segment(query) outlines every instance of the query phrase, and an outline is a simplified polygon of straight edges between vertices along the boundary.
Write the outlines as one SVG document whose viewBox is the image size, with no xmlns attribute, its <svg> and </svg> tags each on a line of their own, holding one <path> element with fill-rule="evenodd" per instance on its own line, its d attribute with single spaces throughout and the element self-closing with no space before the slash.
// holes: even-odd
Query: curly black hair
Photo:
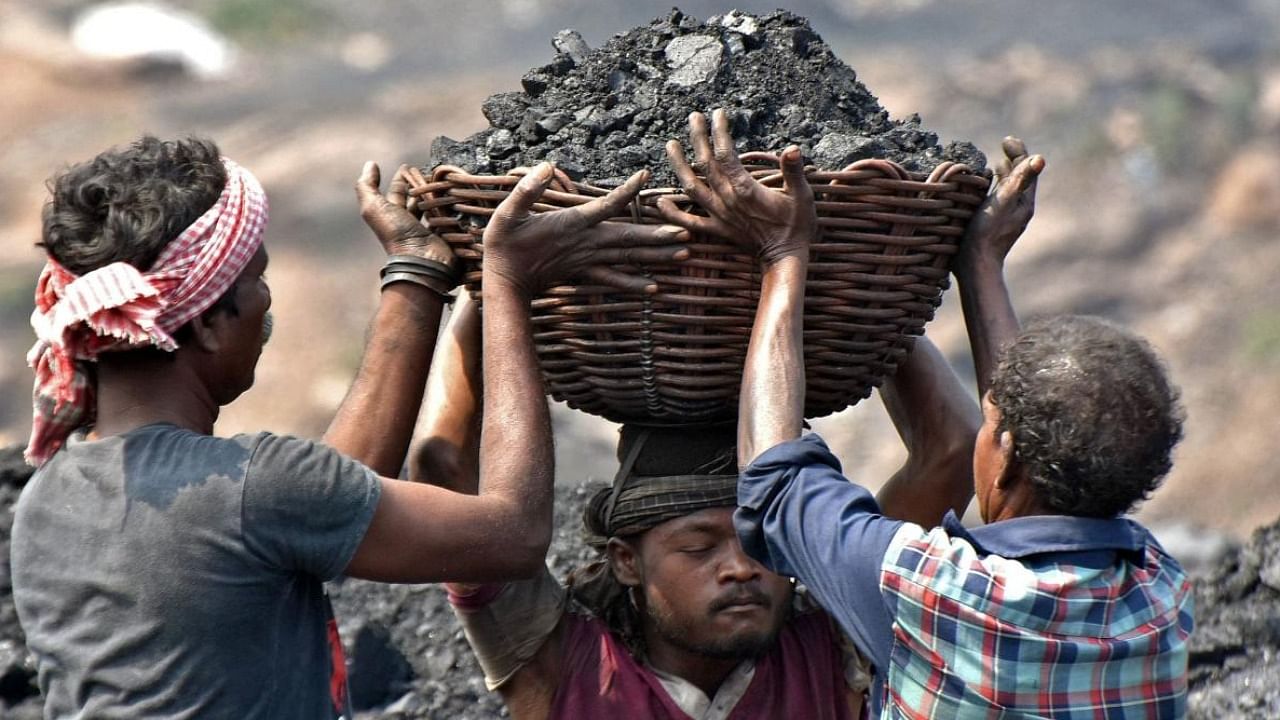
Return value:
<svg viewBox="0 0 1280 720">
<path fill-rule="evenodd" d="M 217 202 L 228 180 L 219 149 L 213 141 L 194 137 L 165 141 L 146 135 L 126 147 L 109 149 L 91 160 L 71 166 L 48 182 L 50 197 L 43 210 L 42 248 L 63 266 L 78 276 L 115 262 L 126 262 L 145 272 L 152 266 L 165 247 Z M 206 313 L 225 312 L 236 315 L 233 286 Z"/>
<path fill-rule="evenodd" d="M 1064 316 L 1032 322 L 1005 351 L 991 381 L 991 399 L 1002 415 L 998 432 L 1009 431 L 1013 435 L 1015 456 L 1026 469 L 1039 500 L 1052 512 L 1073 516 L 1111 518 L 1127 512 L 1156 489 L 1172 466 L 1171 452 L 1182 437 L 1183 412 L 1177 388 L 1170 383 L 1164 366 L 1148 342 L 1128 331 L 1097 317 Z"/>
<path fill-rule="evenodd" d="M 49 182 L 50 199 L 43 210 L 42 247 L 62 265 L 77 276 L 114 262 L 125 261 L 144 271 L 150 268 L 165 246 L 205 212 L 217 201 L 228 180 L 217 145 L 210 140 L 194 138 L 166 141 L 146 135 L 126 147 L 109 149 L 87 162 L 71 166 Z"/>
</svg>

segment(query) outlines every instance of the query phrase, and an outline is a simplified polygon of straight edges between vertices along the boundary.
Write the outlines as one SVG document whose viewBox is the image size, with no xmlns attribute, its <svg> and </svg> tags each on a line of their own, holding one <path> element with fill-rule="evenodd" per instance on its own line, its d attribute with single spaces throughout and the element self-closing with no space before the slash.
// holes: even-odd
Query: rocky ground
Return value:
<svg viewBox="0 0 1280 720">
<path fill-rule="evenodd" d="M 388 585 L 348 579 L 333 584 L 330 589 L 348 657 L 351 692 L 359 720 L 476 720 L 507 716 L 497 696 L 485 690 L 482 676 L 439 585 Z M 1257 531 L 1246 546 L 1226 552 L 1216 563 L 1195 578 L 1197 628 L 1191 640 L 1189 718 L 1207 720 L 1226 718 L 1273 720 L 1280 716 L 1280 525 L 1279 521 Z M 40 700 L 34 682 L 34 659 L 27 653 L 13 604 L 8 562 L 9 534 L 15 502 L 30 473 L 18 447 L 0 449 L 0 719 L 33 720 L 40 717 Z M 557 488 L 555 533 L 547 562 L 559 578 L 593 555 L 579 534 L 581 512 L 592 488 L 579 486 Z"/>
</svg>

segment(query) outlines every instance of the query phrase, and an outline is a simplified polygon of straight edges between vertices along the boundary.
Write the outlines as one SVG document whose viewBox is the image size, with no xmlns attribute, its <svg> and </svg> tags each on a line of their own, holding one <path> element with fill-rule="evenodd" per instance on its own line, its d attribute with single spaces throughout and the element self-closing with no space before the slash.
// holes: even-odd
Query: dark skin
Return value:
<svg viewBox="0 0 1280 720">
<path fill-rule="evenodd" d="M 1025 516 L 1048 514 L 1047 510 L 1035 494 L 1024 467 L 1018 462 L 1014 452 L 1014 438 L 1009 431 L 999 431 L 1000 411 L 990 400 L 988 389 L 1001 350 L 1015 340 L 1020 328 L 1004 279 L 1004 260 L 1034 214 L 1035 194 L 1038 178 L 1046 165 L 1042 156 L 1029 154 L 1023 141 L 1007 136 L 1002 145 L 1005 156 L 998 167 L 995 187 L 970 226 L 954 266 L 973 353 L 984 421 L 976 439 L 973 463 L 978 508 L 985 523 Z"/>
<path fill-rule="evenodd" d="M 615 575 L 623 584 L 639 589 L 637 600 L 647 610 L 644 631 L 650 665 L 694 683 L 710 696 L 745 656 L 719 657 L 696 648 L 773 638 L 782 626 L 791 598 L 791 581 L 768 571 L 745 554 L 732 525 L 732 507 L 703 510 L 662 524 L 636 537 L 610 539 L 608 551 Z M 948 509 L 963 510 L 972 493 L 969 459 L 980 414 L 940 353 L 924 338 L 880 393 L 909 451 L 908 459 L 881 492 L 885 513 L 930 525 L 936 524 Z M 415 477 L 433 477 L 463 492 L 474 491 L 473 459 L 477 448 L 476 418 L 483 408 L 479 398 L 479 316 L 470 305 L 460 304 L 438 351 L 427 396 L 426 436 L 414 455 Z M 558 627 L 529 662 L 499 689 L 514 719 L 547 718 L 561 674 L 561 631 Z M 696 147 L 711 148 L 704 118 L 696 115 L 690 123 Z M 860 712 L 862 697 L 851 692 L 846 697 L 855 716 Z M 679 223 L 686 218 L 668 211 L 668 218 Z M 649 618 L 656 614 L 666 627 L 659 628 Z M 970 491 L 951 492 L 958 485 Z M 691 227 L 705 219 L 689 221 Z"/>
<path fill-rule="evenodd" d="M 651 281 L 613 271 L 599 272 L 599 264 L 670 261 L 688 256 L 679 244 L 686 234 L 676 227 L 621 228 L 606 219 L 619 215 L 647 179 L 642 172 L 606 196 L 580 206 L 554 212 L 534 214 L 531 209 L 553 178 L 549 163 L 529 171 L 497 209 L 485 232 L 485 311 L 490 320 L 482 328 L 482 346 L 495 350 L 483 353 L 484 413 L 480 432 L 478 494 L 460 494 L 429 484 L 383 480 L 383 497 L 367 535 L 353 562 L 368 578 L 407 581 L 488 581 L 530 576 L 539 570 L 551 537 L 551 507 L 554 464 L 549 414 L 537 367 L 528 307 L 533 297 L 555 281 L 585 277 L 631 289 L 653 291 Z M 383 509 L 389 495 L 395 502 Z"/>
<path fill-rule="evenodd" d="M 744 553 L 732 525 L 732 506 L 702 510 L 661 524 L 632 539 L 611 538 L 608 550 L 614 574 L 622 585 L 640 590 L 636 601 L 645 619 L 643 630 L 648 663 L 655 668 L 686 679 L 712 697 L 726 676 L 749 655 L 742 648 L 765 649 L 770 645 L 785 621 L 792 594 L 791 580 L 770 572 Z"/>
<path fill-rule="evenodd" d="M 717 109 L 712 118 L 713 131 L 709 137 L 705 118 L 700 112 L 690 115 L 690 135 L 697 165 L 705 171 L 705 178 L 698 178 L 677 141 L 667 143 L 668 159 L 683 188 L 711 217 L 703 218 L 679 211 L 670 200 L 658 204 L 665 219 L 693 230 L 720 236 L 759 256 L 763 275 L 760 300 L 748 352 L 739 409 L 738 457 L 741 468 L 758 454 L 782 441 L 799 436 L 803 421 L 804 377 L 800 316 L 809 259 L 809 246 L 816 232 L 817 218 L 812 191 L 808 184 L 799 148 L 791 145 L 780 156 L 784 184 L 781 192 L 770 190 L 754 180 L 737 159 L 726 113 Z M 750 407 L 756 396 L 768 396 L 764 406 Z M 770 373 L 750 372 L 753 366 L 769 365 Z"/>
<path fill-rule="evenodd" d="M 1006 432 L 997 437 L 998 412 L 989 401 L 987 390 L 999 350 L 1015 338 L 1019 326 L 1003 277 L 1003 260 L 1033 214 L 1036 179 L 1044 167 L 1043 157 L 1028 154 L 1022 141 L 1007 137 L 1003 147 L 1006 157 L 999 170 L 995 186 L 970 226 L 954 265 L 973 351 L 980 390 L 983 395 L 984 422 L 973 442 L 973 471 L 969 485 L 976 493 L 984 520 L 990 522 L 1042 511 L 1013 455 L 1013 440 Z M 791 362 L 802 367 L 801 327 L 803 319 L 802 297 L 786 284 L 764 284 L 744 371 L 740 425 L 740 462 L 745 465 L 774 444 L 799 437 L 804 377 L 800 373 L 798 399 L 793 370 L 779 366 Z M 968 496 L 968 488 L 962 487 L 963 473 L 954 472 L 944 493 L 953 501 Z M 804 283 L 803 273 L 795 269 L 786 278 Z"/>
<path fill-rule="evenodd" d="M 534 353 L 528 313 L 529 299 L 552 281 L 588 276 L 634 289 L 649 286 L 649 280 L 596 270 L 600 263 L 678 259 L 688 252 L 677 245 L 686 235 L 680 228 L 651 226 L 623 231 L 603 219 L 620 214 L 644 182 L 641 174 L 607 196 L 577 207 L 534 217 L 529 211 L 551 178 L 549 165 L 530 172 L 496 213 L 485 234 L 487 311 L 493 321 L 485 325 L 483 344 L 503 350 L 487 353 L 483 371 L 491 420 L 482 429 L 479 494 L 463 495 L 430 485 L 397 480 L 421 397 L 442 308 L 442 299 L 432 291 L 409 283 L 396 283 L 384 290 L 369 336 L 359 375 L 324 438 L 336 449 L 370 465 L 381 475 L 382 495 L 369 528 L 346 570 L 347 575 L 390 582 L 483 581 L 529 576 L 541 569 L 551 531 L 552 454 L 550 426 Z M 265 281 L 266 251 L 253 259 L 236 284 L 239 314 L 217 313 L 193 321 L 193 338 L 168 359 L 132 363 L 109 357 L 100 370 L 99 436 L 118 434 L 149 423 L 166 422 L 210 435 L 220 407 L 250 388 L 263 337 L 263 319 L 271 299 Z M 380 193 L 378 167 L 369 162 L 356 185 L 362 215 L 388 253 L 413 254 L 446 262 L 453 258 L 447 245 L 422 227 L 409 208 L 408 187 L 424 183 L 421 175 L 401 167 L 387 196 Z"/>
</svg>

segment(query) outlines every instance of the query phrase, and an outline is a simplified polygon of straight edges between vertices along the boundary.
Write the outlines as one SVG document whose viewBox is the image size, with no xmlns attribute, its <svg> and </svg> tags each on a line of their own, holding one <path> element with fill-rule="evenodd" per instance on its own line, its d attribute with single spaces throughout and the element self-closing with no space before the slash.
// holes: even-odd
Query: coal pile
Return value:
<svg viewBox="0 0 1280 720">
<path fill-rule="evenodd" d="M 675 186 L 663 148 L 669 139 L 687 140 L 688 114 L 723 107 L 730 115 L 737 149 L 779 151 L 792 144 L 800 146 L 807 161 L 823 169 L 838 170 L 856 160 L 884 157 L 912 171 L 927 172 L 946 159 L 980 170 L 986 158 L 968 141 L 940 146 L 937 135 L 923 128 L 917 115 L 893 121 L 848 65 L 838 59 L 805 19 L 783 10 L 759 17 L 734 11 L 702 22 L 675 9 L 669 16 L 615 36 L 599 49 L 591 49 L 576 31 L 564 30 L 554 38 L 555 57 L 549 64 L 529 71 L 522 79 L 523 91 L 494 94 L 485 101 L 482 109 L 491 126 L 460 142 L 441 136 L 433 142 L 427 169 L 444 162 L 478 174 L 504 174 L 514 168 L 552 159 L 572 178 L 603 186 L 614 186 L 639 169 L 651 169 L 654 186 Z"/>
<path fill-rule="evenodd" d="M 1218 568 L 1195 583 L 1196 627 L 1191 637 L 1189 716 L 1195 718 L 1246 718 L 1271 719 L 1280 718 L 1280 525 L 1280 521 L 1255 532 L 1249 543 L 1226 557 Z"/>
<path fill-rule="evenodd" d="M 24 462 L 20 445 L 0 449 L 0 718 L 27 719 L 35 720 L 42 717 L 42 708 L 36 683 L 34 658 L 28 653 L 13 601 L 10 560 L 10 539 L 16 503 L 21 490 L 34 470 Z"/>
</svg>

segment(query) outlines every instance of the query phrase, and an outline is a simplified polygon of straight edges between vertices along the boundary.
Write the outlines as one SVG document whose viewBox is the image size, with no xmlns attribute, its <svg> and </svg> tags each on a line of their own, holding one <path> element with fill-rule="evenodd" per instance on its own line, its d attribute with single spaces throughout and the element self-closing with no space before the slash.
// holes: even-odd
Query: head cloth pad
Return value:
<svg viewBox="0 0 1280 720">
<path fill-rule="evenodd" d="M 32 434 L 26 453 L 27 461 L 38 466 L 54 454 L 74 429 L 94 420 L 96 408 L 94 380 L 86 364 L 96 361 L 101 352 L 152 346 L 171 352 L 178 347 L 171 334 L 214 304 L 230 289 L 261 244 L 268 217 L 267 195 L 252 173 L 223 157 L 228 182 L 214 205 L 165 247 L 151 268 L 144 272 L 125 262 L 114 262 L 77 277 L 50 257 L 38 280 L 31 323 L 37 339 L 26 359 L 35 372 Z"/>
</svg>

